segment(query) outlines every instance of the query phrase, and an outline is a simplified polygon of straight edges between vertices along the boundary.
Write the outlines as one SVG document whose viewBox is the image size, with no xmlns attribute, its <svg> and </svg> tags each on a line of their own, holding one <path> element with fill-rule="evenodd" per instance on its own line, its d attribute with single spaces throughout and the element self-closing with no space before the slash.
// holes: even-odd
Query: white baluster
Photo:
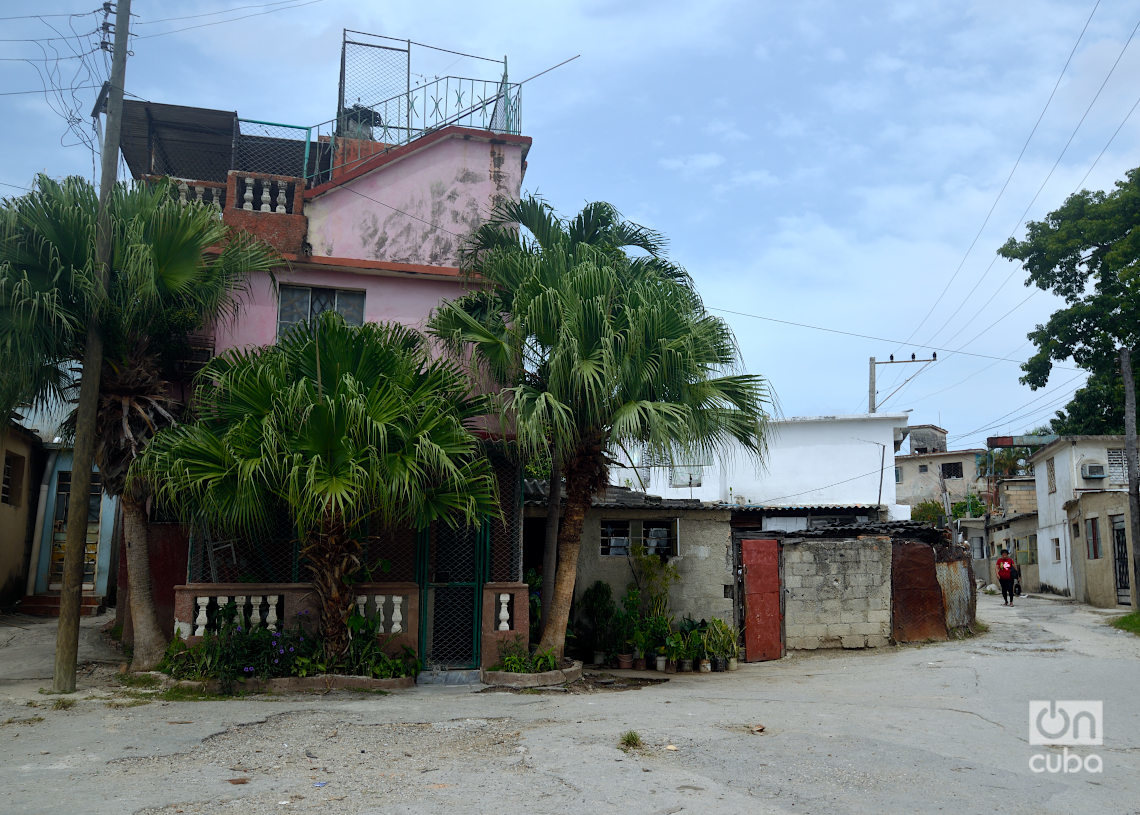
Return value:
<svg viewBox="0 0 1140 815">
<path fill-rule="evenodd" d="M 207 608 L 209 601 L 209 597 L 200 596 L 196 598 L 197 611 L 194 622 L 193 635 L 200 636 L 204 634 L 208 620 L 207 615 Z"/>
<path fill-rule="evenodd" d="M 244 202 L 243 207 L 244 210 L 253 211 L 254 182 L 252 177 L 245 177 L 245 186 L 243 198 Z"/>
<path fill-rule="evenodd" d="M 509 623 L 509 614 L 508 605 L 511 595 L 507 593 L 501 593 L 499 596 L 500 605 L 498 630 L 503 631 L 510 630 Z"/>
<path fill-rule="evenodd" d="M 374 598 L 379 633 L 387 633 L 385 622 L 385 603 L 386 595 L 380 594 L 376 594 Z"/>
<path fill-rule="evenodd" d="M 278 180 L 278 189 L 276 201 L 276 207 L 275 212 L 281 214 L 286 213 L 286 199 L 287 183 Z"/>
<path fill-rule="evenodd" d="M 366 604 L 368 599 L 366 595 L 357 595 L 355 598 L 355 602 L 358 614 L 363 617 L 365 613 Z"/>
<path fill-rule="evenodd" d="M 222 195 L 223 197 L 223 188 L 215 187 L 212 192 L 212 204 L 219 213 L 223 208 Z"/>
<path fill-rule="evenodd" d="M 267 595 L 268 608 L 265 622 L 267 629 L 276 630 L 278 626 L 277 605 L 278 595 Z"/>
<path fill-rule="evenodd" d="M 203 185 L 195 185 L 194 188 L 195 192 L 195 196 L 194 200 L 203 204 L 205 200 L 205 189 Z"/>
<path fill-rule="evenodd" d="M 402 616 L 401 605 L 404 599 L 402 595 L 392 595 L 392 612 L 390 633 L 395 634 L 403 632 L 402 623 Z"/>
<path fill-rule="evenodd" d="M 234 600 L 236 608 L 236 624 L 246 630 L 247 625 L 245 615 L 246 596 L 235 596 Z"/>
<path fill-rule="evenodd" d="M 185 205 L 187 202 L 188 185 L 183 181 L 178 181 L 179 201 L 180 204 Z"/>
<path fill-rule="evenodd" d="M 257 595 L 251 596 L 250 630 L 260 627 L 262 622 L 261 611 L 262 596 Z"/>
<path fill-rule="evenodd" d="M 268 179 L 262 179 L 262 188 L 260 212 L 272 212 L 271 201 L 271 193 L 270 189 L 271 181 Z"/>
</svg>

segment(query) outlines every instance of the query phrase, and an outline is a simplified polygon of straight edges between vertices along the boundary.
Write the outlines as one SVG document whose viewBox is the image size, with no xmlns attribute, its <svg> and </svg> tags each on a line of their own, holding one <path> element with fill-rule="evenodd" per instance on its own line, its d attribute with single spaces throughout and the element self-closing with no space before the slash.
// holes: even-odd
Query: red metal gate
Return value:
<svg viewBox="0 0 1140 815">
<path fill-rule="evenodd" d="M 779 541 L 769 539 L 742 539 L 741 544 L 741 557 L 744 573 L 745 600 L 744 607 L 745 660 L 751 662 L 782 658 L 784 651 L 783 626 L 781 599 L 780 560 Z"/>
</svg>

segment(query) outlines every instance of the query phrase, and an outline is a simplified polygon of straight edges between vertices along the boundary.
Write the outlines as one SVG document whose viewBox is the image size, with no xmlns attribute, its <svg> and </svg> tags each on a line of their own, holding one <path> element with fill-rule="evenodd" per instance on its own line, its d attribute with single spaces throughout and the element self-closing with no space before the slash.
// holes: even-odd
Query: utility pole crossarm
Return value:
<svg viewBox="0 0 1140 815">
<path fill-rule="evenodd" d="M 937 361 L 937 353 L 933 351 L 931 359 L 917 359 L 913 353 L 910 359 L 895 360 L 893 354 L 885 361 L 878 361 L 873 356 L 869 358 L 869 378 L 868 413 L 875 413 L 878 407 L 876 385 L 876 369 L 878 365 L 906 364 L 917 363 L 932 363 Z"/>
</svg>

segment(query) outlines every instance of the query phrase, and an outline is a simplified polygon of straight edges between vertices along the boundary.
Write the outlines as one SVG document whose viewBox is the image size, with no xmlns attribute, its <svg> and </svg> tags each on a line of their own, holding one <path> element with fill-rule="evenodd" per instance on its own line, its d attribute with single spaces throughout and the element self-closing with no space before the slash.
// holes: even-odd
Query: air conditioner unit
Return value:
<svg viewBox="0 0 1140 815">
<path fill-rule="evenodd" d="M 1081 474 L 1083 479 L 1102 479 L 1107 477 L 1107 468 L 1105 464 L 1101 463 L 1092 463 L 1086 462 L 1081 465 Z"/>
</svg>

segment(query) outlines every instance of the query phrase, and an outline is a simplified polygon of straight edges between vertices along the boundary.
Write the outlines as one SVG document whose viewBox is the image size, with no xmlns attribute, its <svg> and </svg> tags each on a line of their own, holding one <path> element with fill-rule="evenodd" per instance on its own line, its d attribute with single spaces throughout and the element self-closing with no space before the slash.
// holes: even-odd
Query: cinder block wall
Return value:
<svg viewBox="0 0 1140 815">
<path fill-rule="evenodd" d="M 785 636 L 787 649 L 848 648 L 878 647 L 888 644 L 891 628 L 891 541 L 889 537 L 861 537 L 856 539 L 828 540 L 809 540 L 785 539 L 783 550 L 783 584 L 785 591 Z"/>
</svg>

